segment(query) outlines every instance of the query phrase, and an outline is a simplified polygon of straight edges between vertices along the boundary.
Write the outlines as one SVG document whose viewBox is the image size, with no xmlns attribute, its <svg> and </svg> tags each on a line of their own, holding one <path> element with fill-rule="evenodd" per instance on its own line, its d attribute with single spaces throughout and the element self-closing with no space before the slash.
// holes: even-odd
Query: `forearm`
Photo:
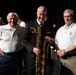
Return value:
<svg viewBox="0 0 76 75">
<path fill-rule="evenodd" d="M 70 48 L 65 49 L 66 54 L 67 53 L 76 49 L 76 45 L 73 45 L 69 47 Z"/>
<path fill-rule="evenodd" d="M 26 40 L 23 42 L 24 47 L 30 52 L 32 52 L 34 47 L 31 43 Z"/>
</svg>

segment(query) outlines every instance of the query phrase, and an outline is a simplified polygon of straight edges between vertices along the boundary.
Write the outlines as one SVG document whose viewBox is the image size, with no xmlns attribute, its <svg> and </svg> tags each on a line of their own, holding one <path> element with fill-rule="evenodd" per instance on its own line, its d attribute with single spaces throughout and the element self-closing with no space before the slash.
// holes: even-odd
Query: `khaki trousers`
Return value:
<svg viewBox="0 0 76 75">
<path fill-rule="evenodd" d="M 60 58 L 60 60 L 63 66 L 66 67 L 66 69 L 65 68 L 61 70 L 64 70 L 63 72 L 66 72 L 67 71 L 67 74 L 64 75 L 76 75 L 76 56 L 67 57 L 66 59 Z M 65 71 L 65 70 L 67 70 Z"/>
</svg>

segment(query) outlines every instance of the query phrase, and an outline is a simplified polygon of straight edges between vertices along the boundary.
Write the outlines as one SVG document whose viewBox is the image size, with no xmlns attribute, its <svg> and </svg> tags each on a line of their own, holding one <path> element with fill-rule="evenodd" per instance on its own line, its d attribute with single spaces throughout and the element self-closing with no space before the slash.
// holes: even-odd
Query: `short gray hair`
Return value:
<svg viewBox="0 0 76 75">
<path fill-rule="evenodd" d="M 13 15 L 16 16 L 17 20 L 18 18 L 18 14 L 15 12 L 10 12 L 9 14 L 8 12 L 7 19 L 10 18 L 8 17 Z"/>
<path fill-rule="evenodd" d="M 75 14 L 74 16 L 74 11 L 71 9 L 66 9 L 63 14 L 64 16 L 64 13 L 70 13 L 74 18 Z"/>
<path fill-rule="evenodd" d="M 41 9 L 44 9 L 42 10 L 46 11 L 47 14 L 47 8 L 44 6 L 39 6 L 37 9 L 37 11 Z"/>
</svg>

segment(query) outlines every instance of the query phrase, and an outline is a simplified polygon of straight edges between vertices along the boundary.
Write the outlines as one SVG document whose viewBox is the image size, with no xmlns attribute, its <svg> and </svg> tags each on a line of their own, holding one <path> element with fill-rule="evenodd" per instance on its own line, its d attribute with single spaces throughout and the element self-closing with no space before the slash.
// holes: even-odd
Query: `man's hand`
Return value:
<svg viewBox="0 0 76 75">
<path fill-rule="evenodd" d="M 0 48 L 0 56 L 3 55 L 4 55 L 4 53 Z"/>
<path fill-rule="evenodd" d="M 65 54 L 65 50 L 57 50 L 57 54 L 61 57 L 63 57 Z"/>
<path fill-rule="evenodd" d="M 49 41 L 54 41 L 54 39 L 48 36 L 46 36 L 45 39 L 47 39 Z"/>
<path fill-rule="evenodd" d="M 36 55 L 40 54 L 41 50 L 35 47 L 33 50 L 33 51 Z"/>
</svg>

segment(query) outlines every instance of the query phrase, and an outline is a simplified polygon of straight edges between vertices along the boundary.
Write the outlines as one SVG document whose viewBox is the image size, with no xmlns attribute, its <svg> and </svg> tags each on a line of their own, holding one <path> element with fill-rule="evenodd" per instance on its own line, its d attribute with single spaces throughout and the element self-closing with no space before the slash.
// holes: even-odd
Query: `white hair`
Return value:
<svg viewBox="0 0 76 75">
<path fill-rule="evenodd" d="M 74 11 L 71 9 L 66 9 L 63 14 L 64 15 L 66 13 L 70 13 L 74 18 Z"/>
<path fill-rule="evenodd" d="M 45 11 L 47 14 L 47 8 L 44 6 L 40 6 L 37 8 L 37 12 L 38 11 L 41 9 Z"/>
<path fill-rule="evenodd" d="M 16 16 L 17 20 L 18 18 L 18 14 L 14 12 L 10 12 L 7 16 L 7 19 L 10 18 L 8 17 L 13 15 Z"/>
</svg>

